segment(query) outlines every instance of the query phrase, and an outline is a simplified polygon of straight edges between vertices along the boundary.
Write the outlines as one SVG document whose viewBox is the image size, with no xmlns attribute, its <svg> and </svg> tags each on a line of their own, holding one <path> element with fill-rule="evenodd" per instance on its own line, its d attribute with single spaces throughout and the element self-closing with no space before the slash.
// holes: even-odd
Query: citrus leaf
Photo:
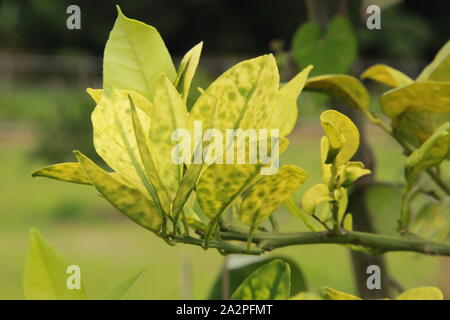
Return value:
<svg viewBox="0 0 450 320">
<path fill-rule="evenodd" d="M 133 127 L 139 152 L 145 171 L 150 182 L 153 187 L 155 194 L 155 199 L 159 204 L 161 208 L 165 214 L 170 214 L 171 206 L 171 201 L 168 194 L 166 189 L 161 179 L 154 160 L 153 155 L 149 147 L 150 144 L 147 137 L 147 132 L 145 132 L 139 119 L 133 100 L 129 96 L 130 102 L 131 112 Z"/>
<path fill-rule="evenodd" d="M 297 99 L 303 89 L 304 86 L 309 73 L 313 68 L 312 66 L 308 66 L 301 72 L 293 78 L 280 89 L 271 103 L 274 105 L 274 109 L 271 120 L 271 128 L 280 128 L 280 136 L 283 137 L 290 133 L 294 128 L 298 118 Z"/>
<path fill-rule="evenodd" d="M 371 170 L 364 168 L 364 164 L 362 162 L 350 161 L 343 165 L 338 168 L 338 180 L 337 185 L 345 188 L 351 185 L 360 178 L 366 175 L 371 174 Z"/>
<path fill-rule="evenodd" d="M 426 203 L 419 211 L 414 218 L 410 228 L 411 232 L 425 238 L 437 241 L 445 241 L 450 231 L 450 198 L 448 197 L 439 202 L 433 203 Z"/>
<path fill-rule="evenodd" d="M 396 300 L 443 300 L 443 295 L 440 289 L 439 289 L 435 287 L 420 287 L 416 288 L 413 288 L 405 291 L 396 298 Z"/>
<path fill-rule="evenodd" d="M 241 205 L 239 215 L 240 220 L 250 227 L 249 238 L 249 243 L 257 227 L 266 219 L 299 187 L 307 180 L 308 174 L 303 170 L 297 167 L 290 165 L 286 165 L 279 168 L 278 172 L 272 175 L 266 175 L 257 181 L 254 185 L 244 196 Z"/>
<path fill-rule="evenodd" d="M 142 277 L 144 273 L 144 271 L 142 271 L 127 280 L 118 283 L 111 289 L 105 297 L 105 300 L 125 300 L 131 291 Z"/>
<path fill-rule="evenodd" d="M 328 287 L 324 287 L 323 289 L 327 295 L 332 299 L 330 300 L 362 300 L 362 299 L 356 296 L 339 291 Z"/>
<path fill-rule="evenodd" d="M 409 85 L 391 90 L 383 94 L 380 99 L 380 102 L 382 106 L 383 112 L 391 118 L 396 117 L 404 112 L 413 112 L 422 111 L 430 113 L 439 113 L 450 112 L 450 82 L 423 81 L 419 82 L 415 82 Z"/>
<path fill-rule="evenodd" d="M 438 81 L 450 81 L 450 39 L 440 50 L 437 54 L 433 61 L 424 69 L 418 77 L 416 81 L 423 81 L 427 80 Z"/>
<path fill-rule="evenodd" d="M 328 127 L 331 126 L 334 130 L 339 136 L 341 141 L 344 141 L 341 148 L 338 150 L 337 154 L 334 158 L 334 162 L 337 167 L 348 162 L 353 157 L 357 150 L 359 146 L 359 132 L 357 128 L 353 122 L 346 116 L 334 110 L 327 110 L 321 114 L 320 118 L 322 126 L 325 132 L 330 140 L 334 139 L 329 133 Z"/>
<path fill-rule="evenodd" d="M 162 216 L 156 203 L 142 193 L 119 182 L 113 178 L 89 159 L 79 152 L 74 152 L 84 171 L 92 183 L 104 198 L 113 205 L 116 209 L 135 222 L 143 227 L 156 233 L 160 230 L 162 222 Z"/>
<path fill-rule="evenodd" d="M 232 67 L 216 79 L 201 95 L 195 103 L 190 114 L 190 122 L 192 127 L 195 120 L 206 122 L 214 106 L 217 105 L 216 115 L 214 121 L 214 128 L 219 130 L 234 129 L 240 128 L 245 129 L 250 129 L 269 128 L 271 112 L 273 111 L 273 106 L 270 102 L 278 91 L 279 81 L 279 75 L 275 60 L 272 55 L 266 55 L 244 61 Z"/>
<path fill-rule="evenodd" d="M 316 184 L 306 191 L 303 196 L 302 201 L 302 207 L 304 211 L 308 214 L 313 214 L 316 208 L 319 204 L 333 200 L 330 196 L 330 192 L 326 184 Z"/>
<path fill-rule="evenodd" d="M 24 285 L 25 295 L 27 299 L 36 300 L 83 300 L 87 299 L 83 284 L 80 289 L 69 289 L 67 286 L 67 280 L 69 276 L 67 269 L 71 264 L 64 260 L 42 237 L 36 229 L 30 229 L 30 236 L 28 253 L 25 265 L 24 276 Z"/>
<path fill-rule="evenodd" d="M 169 53 L 158 31 L 153 27 L 139 21 L 125 17 L 117 5 L 118 16 L 105 47 L 103 67 L 103 88 L 112 87 L 119 89 L 130 90 L 135 91 L 141 94 L 151 101 L 153 100 L 156 82 L 161 73 L 165 74 L 169 79 L 174 80 L 176 75 L 175 68 Z"/>
<path fill-rule="evenodd" d="M 200 42 L 185 54 L 180 64 L 177 75 L 174 85 L 182 94 L 183 99 L 184 103 L 186 103 L 190 91 L 190 87 L 198 65 L 203 45 L 203 42 Z"/>
<path fill-rule="evenodd" d="M 266 264 L 259 268 L 244 281 L 236 290 L 232 295 L 231 300 L 285 300 L 290 298 L 290 292 L 291 278 L 289 265 L 281 260 L 278 259 Z"/>
<path fill-rule="evenodd" d="M 128 180 L 138 189 L 142 192 L 154 196 L 155 192 L 147 176 L 140 156 L 132 121 L 131 115 L 131 108 L 129 99 L 120 94 L 115 90 L 107 90 L 102 94 L 100 103 L 97 105 L 91 117 L 93 125 L 94 135 L 94 145 L 97 152 L 109 166 L 120 175 Z M 150 125 L 150 119 L 141 109 L 136 109 L 139 118 L 144 132 L 148 132 Z"/>
<path fill-rule="evenodd" d="M 420 172 L 434 166 L 438 165 L 450 155 L 450 121 L 441 126 L 417 149 L 406 159 L 405 166 L 407 175 L 411 179 Z"/>
<path fill-rule="evenodd" d="M 386 65 L 382 64 L 377 64 L 370 67 L 361 74 L 361 79 L 370 79 L 389 86 L 394 88 L 404 86 L 413 83 L 413 80 L 406 75 L 400 71 Z"/>
<path fill-rule="evenodd" d="M 45 177 L 49 178 L 73 183 L 90 185 L 91 183 L 88 177 L 84 173 L 81 168 L 79 163 L 59 163 L 61 164 L 56 164 L 44 167 L 36 171 L 31 175 L 34 177 Z"/>
<path fill-rule="evenodd" d="M 369 106 L 370 98 L 366 89 L 358 79 L 352 76 L 346 75 L 336 75 L 326 75 L 309 78 L 305 85 L 306 90 L 321 92 L 331 95 L 346 102 L 351 106 L 360 110 L 365 114 L 369 114 Z"/>
<path fill-rule="evenodd" d="M 152 154 L 155 159 L 159 175 L 168 192 L 171 199 L 175 196 L 182 178 L 182 164 L 178 164 L 173 161 L 172 152 L 176 146 L 178 138 L 177 133 L 177 129 L 187 129 L 187 112 L 185 104 L 177 91 L 170 81 L 166 76 L 161 75 L 157 83 L 154 101 L 154 108 L 151 116 L 150 137 L 152 150 Z"/>
<path fill-rule="evenodd" d="M 131 97 L 135 105 L 143 111 L 149 116 L 151 115 L 151 112 L 153 108 L 153 104 L 150 101 L 140 94 L 136 92 L 129 90 L 116 90 L 116 93 L 120 95 L 125 99 L 129 96 Z M 88 94 L 89 94 L 96 104 L 100 103 L 102 94 L 103 93 L 103 89 L 97 89 L 87 88 L 86 90 Z"/>
</svg>

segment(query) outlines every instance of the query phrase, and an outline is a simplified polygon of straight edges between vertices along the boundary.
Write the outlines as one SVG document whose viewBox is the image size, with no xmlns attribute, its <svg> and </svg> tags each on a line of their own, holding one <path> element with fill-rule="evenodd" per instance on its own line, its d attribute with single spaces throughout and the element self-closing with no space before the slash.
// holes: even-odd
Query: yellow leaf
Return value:
<svg viewBox="0 0 450 320">
<path fill-rule="evenodd" d="M 359 131 L 353 122 L 346 116 L 334 110 L 327 110 L 321 114 L 320 118 L 322 126 L 330 141 L 337 140 L 336 134 L 339 138 L 339 140 L 342 144 L 341 148 L 339 148 L 335 157 L 334 158 L 334 164 L 339 167 L 339 166 L 348 162 L 355 154 L 359 146 Z M 326 159 L 330 159 L 328 155 Z M 333 130 L 329 129 L 333 127 Z M 332 148 L 328 151 L 330 152 Z"/>
<path fill-rule="evenodd" d="M 406 159 L 405 167 L 407 174 L 411 174 L 412 178 L 418 173 L 431 167 L 439 165 L 440 163 L 450 155 L 450 121 L 441 126 L 417 149 Z"/>
<path fill-rule="evenodd" d="M 189 94 L 191 83 L 197 69 L 203 45 L 203 42 L 200 42 L 185 54 L 180 64 L 178 71 L 177 76 L 173 85 L 180 90 L 178 91 L 182 93 L 183 100 L 185 104 Z"/>
<path fill-rule="evenodd" d="M 44 167 L 36 171 L 31 175 L 34 177 L 45 177 L 62 181 L 80 184 L 85 184 L 90 185 L 91 183 L 88 177 L 84 173 L 81 168 L 79 163 L 61 163 Z"/>
<path fill-rule="evenodd" d="M 178 92 L 166 76 L 161 75 L 157 83 L 154 101 L 154 107 L 151 114 L 150 136 L 152 153 L 154 157 L 159 175 L 164 185 L 168 191 L 170 199 L 173 199 L 177 191 L 182 178 L 182 174 L 183 164 L 177 164 L 172 157 L 172 152 L 178 142 L 171 139 L 178 129 L 187 129 L 187 112 L 185 104 Z"/>
<path fill-rule="evenodd" d="M 387 115 L 391 118 L 394 118 L 405 112 L 415 112 L 422 111 L 432 113 L 439 113 L 450 112 L 450 82 L 423 81 L 421 82 L 416 82 L 406 86 L 391 90 L 383 94 L 380 99 L 383 111 Z"/>
<path fill-rule="evenodd" d="M 416 81 L 423 81 L 427 80 L 438 81 L 450 81 L 450 39 L 440 50 L 433 61 L 426 67 L 418 77 Z"/>
<path fill-rule="evenodd" d="M 147 229 L 152 231 L 158 233 L 161 227 L 162 221 L 162 216 L 156 203 L 150 198 L 137 190 L 120 183 L 99 167 L 93 162 L 78 151 L 74 152 L 85 173 L 96 188 L 103 196 L 110 203 L 118 210 L 133 221 Z"/>
<path fill-rule="evenodd" d="M 175 69 L 170 55 L 158 31 L 153 27 L 142 22 L 125 17 L 117 5 L 118 15 L 105 47 L 103 63 L 103 88 L 113 87 L 117 89 L 130 90 L 137 92 L 152 101 L 154 95 L 156 82 L 160 74 L 165 74 L 169 79 L 174 80 L 176 75 Z"/>
<path fill-rule="evenodd" d="M 154 193 L 153 188 L 147 177 L 139 152 L 137 144 L 131 116 L 131 110 L 129 98 L 119 94 L 112 90 L 107 90 L 102 94 L 100 103 L 96 107 L 92 114 L 92 118 L 94 133 L 94 145 L 97 152 L 103 159 L 113 170 L 133 184 L 138 190 L 149 195 Z M 150 125 L 150 119 L 142 110 L 136 109 L 139 118 L 144 132 L 148 132 Z"/>
<path fill-rule="evenodd" d="M 297 99 L 303 89 L 308 76 L 313 67 L 312 66 L 308 66 L 280 89 L 271 103 L 274 105 L 274 109 L 271 120 L 271 128 L 279 128 L 281 137 L 285 136 L 291 132 L 295 126 L 298 116 Z"/>
<path fill-rule="evenodd" d="M 117 90 L 116 88 L 116 93 L 123 96 L 123 100 L 129 96 L 131 97 L 136 107 L 140 108 L 143 111 L 150 117 L 153 106 L 153 104 L 142 95 L 136 92 L 129 90 Z M 96 104 L 100 104 L 102 94 L 104 89 L 97 89 L 87 88 L 86 90 L 88 94 L 89 94 Z"/>
<path fill-rule="evenodd" d="M 413 288 L 405 291 L 396 298 L 396 300 L 443 300 L 443 295 L 440 289 L 435 287 L 423 287 Z"/>
<path fill-rule="evenodd" d="M 324 287 L 323 289 L 329 297 L 333 300 L 362 300 L 362 299 L 356 296 L 339 291 L 328 287 Z"/>
<path fill-rule="evenodd" d="M 306 191 L 303 196 L 302 201 L 302 207 L 304 211 L 308 214 L 313 214 L 317 206 L 323 202 L 327 202 L 333 200 L 330 196 L 330 192 L 326 184 L 316 184 Z"/>
<path fill-rule="evenodd" d="M 370 99 L 369 95 L 366 89 L 357 78 L 347 75 L 324 75 L 322 76 L 312 77 L 306 82 L 305 89 L 312 91 L 323 92 L 334 96 L 347 102 L 351 106 L 361 110 L 364 113 L 370 115 L 369 111 L 368 111 Z"/>
<path fill-rule="evenodd" d="M 214 123 L 214 128 L 219 130 L 234 129 L 240 128 L 244 129 L 250 129 L 269 128 L 272 108 L 273 107 L 270 103 L 278 91 L 279 81 L 279 76 L 277 66 L 273 55 L 265 55 L 253 59 L 244 61 L 232 67 L 216 79 L 197 100 L 194 105 L 190 114 L 190 123 L 192 127 L 195 120 L 206 122 L 214 105 L 217 105 L 216 116 Z"/>
<path fill-rule="evenodd" d="M 257 227 L 266 219 L 299 187 L 307 180 L 308 174 L 303 170 L 297 167 L 290 165 L 285 165 L 279 168 L 276 174 L 264 176 L 256 182 L 252 188 L 244 195 L 240 210 L 240 220 L 250 227 L 249 241 Z"/>
<path fill-rule="evenodd" d="M 360 75 L 362 79 L 370 79 L 378 82 L 395 88 L 407 85 L 413 83 L 413 80 L 406 75 L 400 71 L 386 65 L 382 64 L 377 64 L 370 67 Z"/>
</svg>

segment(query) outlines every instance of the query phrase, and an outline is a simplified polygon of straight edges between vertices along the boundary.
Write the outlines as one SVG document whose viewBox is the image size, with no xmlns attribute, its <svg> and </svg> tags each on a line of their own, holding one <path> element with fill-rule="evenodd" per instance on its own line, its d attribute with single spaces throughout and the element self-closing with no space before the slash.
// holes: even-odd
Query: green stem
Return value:
<svg viewBox="0 0 450 320">
<path fill-rule="evenodd" d="M 402 251 L 417 252 L 430 255 L 435 255 L 450 256 L 450 245 L 416 238 L 400 237 L 359 232 L 348 231 L 341 234 L 335 234 L 327 232 L 312 232 L 290 233 L 266 234 L 258 233 L 254 235 L 253 242 L 259 246 L 262 250 L 272 250 L 277 248 L 296 245 L 315 244 L 329 244 L 356 245 L 364 247 L 371 250 L 377 254 L 381 254 L 394 251 Z M 247 235 L 243 233 L 227 232 L 221 232 L 222 240 L 228 240 L 247 241 Z"/>
</svg>

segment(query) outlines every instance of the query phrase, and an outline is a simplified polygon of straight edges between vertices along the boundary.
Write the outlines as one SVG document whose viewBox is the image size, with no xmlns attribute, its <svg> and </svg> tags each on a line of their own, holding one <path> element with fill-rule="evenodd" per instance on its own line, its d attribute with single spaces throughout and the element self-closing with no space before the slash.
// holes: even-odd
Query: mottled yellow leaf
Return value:
<svg viewBox="0 0 450 320">
<path fill-rule="evenodd" d="M 266 219 L 299 187 L 303 184 L 309 175 L 303 170 L 295 166 L 289 165 L 285 165 L 280 167 L 277 173 L 273 175 L 267 175 L 258 180 L 250 190 L 244 195 L 240 210 L 240 220 L 250 227 L 250 232 L 249 237 L 251 238 L 259 225 Z"/>
<path fill-rule="evenodd" d="M 189 94 L 191 83 L 197 69 L 203 45 L 203 42 L 200 42 L 185 54 L 180 64 L 178 71 L 177 76 L 174 83 L 175 86 L 182 94 L 183 99 L 186 104 L 186 102 Z"/>
<path fill-rule="evenodd" d="M 155 193 L 155 199 L 159 204 L 161 208 L 165 214 L 170 214 L 171 210 L 171 201 L 157 169 L 152 152 L 149 147 L 150 144 L 149 141 L 148 133 L 144 131 L 131 96 L 130 101 L 132 121 L 137 143 L 140 156 L 146 173 Z"/>
<path fill-rule="evenodd" d="M 282 87 L 275 96 L 272 102 L 274 109 L 272 112 L 271 124 L 271 128 L 280 128 L 280 136 L 283 137 L 290 133 L 293 129 L 297 121 L 298 115 L 297 99 L 303 89 L 308 76 L 313 67 L 312 66 L 308 66 L 301 72 Z"/>
<path fill-rule="evenodd" d="M 158 79 L 154 100 L 154 107 L 151 114 L 150 138 L 151 142 L 152 153 L 155 160 L 159 175 L 168 192 L 171 199 L 173 199 L 177 191 L 182 178 L 182 164 L 175 163 L 172 158 L 172 151 L 178 142 L 173 140 L 173 134 L 178 129 L 187 129 L 187 112 L 185 104 L 178 92 L 167 77 L 163 75 Z"/>
<path fill-rule="evenodd" d="M 289 299 L 291 288 L 291 273 L 289 265 L 281 260 L 277 259 L 260 267 L 246 279 L 244 281 L 234 292 L 231 297 L 232 300 L 284 300 Z"/>
<path fill-rule="evenodd" d="M 216 79 L 197 100 L 194 105 L 190 115 L 191 126 L 195 120 L 206 122 L 214 105 L 217 105 L 216 115 L 214 128 L 220 130 L 240 128 L 245 129 L 250 129 L 269 128 L 271 115 L 272 106 L 270 102 L 278 91 L 279 81 L 279 76 L 277 66 L 273 55 L 265 55 L 253 59 L 244 61 L 232 67 Z"/>
<path fill-rule="evenodd" d="M 330 133 L 330 125 L 338 135 L 342 143 L 342 147 L 338 149 L 337 155 L 334 158 L 334 164 L 337 166 L 347 163 L 353 157 L 357 150 L 359 146 L 359 132 L 357 128 L 353 122 L 346 116 L 334 110 L 327 110 L 321 114 L 320 118 L 322 126 L 330 141 L 335 138 L 332 137 Z"/>
<path fill-rule="evenodd" d="M 328 296 L 333 300 L 362 300 L 362 299 L 356 296 L 339 291 L 328 287 L 324 287 L 323 289 Z"/>
<path fill-rule="evenodd" d="M 382 108 L 385 114 L 392 118 L 396 117 L 405 112 L 413 112 L 422 111 L 432 113 L 439 113 L 450 112 L 450 82 L 422 81 L 420 82 L 416 82 L 409 85 L 388 91 L 381 96 L 380 100 Z"/>
<path fill-rule="evenodd" d="M 409 289 L 405 291 L 396 298 L 396 300 L 443 300 L 443 295 L 440 289 L 436 287 L 430 287 L 432 286 L 428 287 L 421 287 Z"/>
<path fill-rule="evenodd" d="M 159 33 L 155 28 L 144 23 L 124 16 L 119 7 L 117 7 L 118 12 L 118 16 L 105 47 L 103 65 L 103 88 L 111 87 L 124 90 L 131 90 L 141 94 L 152 102 L 154 94 L 157 80 L 160 74 L 165 74 L 170 80 L 174 80 L 176 75 L 175 68 L 169 53 Z"/>
<path fill-rule="evenodd" d="M 438 81 L 450 81 L 450 39 L 440 50 L 437 54 L 433 61 L 426 67 L 418 77 L 416 81 L 423 81 L 427 80 Z"/>
<path fill-rule="evenodd" d="M 56 164 L 44 167 L 36 171 L 31 175 L 34 177 L 45 177 L 62 181 L 80 184 L 85 184 L 90 185 L 91 183 L 88 177 L 84 173 L 81 168 L 79 163 L 59 163 L 61 164 Z"/>
<path fill-rule="evenodd" d="M 414 81 L 406 75 L 400 71 L 386 65 L 382 64 L 377 64 L 370 67 L 361 74 L 361 79 L 370 79 L 378 82 L 395 88 L 410 84 Z"/>
<path fill-rule="evenodd" d="M 96 188 L 103 196 L 110 203 L 119 211 L 132 220 L 143 227 L 156 233 L 160 230 L 162 222 L 162 215 L 156 203 L 149 197 L 140 192 L 136 189 L 131 188 L 119 182 L 78 151 L 75 154 L 85 173 Z"/>
<path fill-rule="evenodd" d="M 142 95 L 138 93 L 131 90 L 116 90 L 116 93 L 123 96 L 124 99 L 128 97 L 129 96 L 131 97 L 136 107 L 140 108 L 143 111 L 149 116 L 151 115 L 151 111 L 153 107 L 153 104 L 147 99 Z M 103 89 L 97 89 L 87 88 L 86 90 L 87 92 L 95 102 L 96 104 L 100 103 L 101 98 L 103 91 Z"/>
<path fill-rule="evenodd" d="M 153 188 L 147 177 L 139 152 L 132 122 L 130 102 L 128 98 L 120 94 L 113 90 L 107 90 L 102 94 L 100 103 L 99 103 L 92 114 L 92 118 L 94 133 L 94 145 L 97 152 L 103 159 L 113 170 L 132 183 L 136 188 L 145 193 L 154 195 Z M 149 117 L 140 109 L 136 109 L 139 118 L 144 132 L 149 132 L 150 121 Z"/>
</svg>

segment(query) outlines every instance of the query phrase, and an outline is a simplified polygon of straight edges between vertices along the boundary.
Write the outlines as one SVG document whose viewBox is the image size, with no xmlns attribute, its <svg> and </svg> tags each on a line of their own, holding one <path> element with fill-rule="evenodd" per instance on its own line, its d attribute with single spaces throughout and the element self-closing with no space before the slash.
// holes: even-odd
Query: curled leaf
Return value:
<svg viewBox="0 0 450 320">
<path fill-rule="evenodd" d="M 427 80 L 438 81 L 450 81 L 450 39 L 440 50 L 437 54 L 433 61 L 426 67 L 418 77 L 416 81 L 423 81 Z"/>
<path fill-rule="evenodd" d="M 370 79 L 389 86 L 394 88 L 404 86 L 412 83 L 414 81 L 406 75 L 400 71 L 386 65 L 382 64 L 377 64 L 370 67 L 361 74 L 361 79 Z"/>
<path fill-rule="evenodd" d="M 314 213 L 317 206 L 324 202 L 332 201 L 334 199 L 330 196 L 330 192 L 326 184 L 317 184 L 313 186 L 304 193 L 302 200 L 302 207 L 305 212 L 310 215 Z"/>
<path fill-rule="evenodd" d="M 198 65 L 203 45 L 203 42 L 200 42 L 185 54 L 180 64 L 174 84 L 178 91 L 182 93 L 183 101 L 186 103 L 190 91 L 190 87 Z"/>
</svg>

